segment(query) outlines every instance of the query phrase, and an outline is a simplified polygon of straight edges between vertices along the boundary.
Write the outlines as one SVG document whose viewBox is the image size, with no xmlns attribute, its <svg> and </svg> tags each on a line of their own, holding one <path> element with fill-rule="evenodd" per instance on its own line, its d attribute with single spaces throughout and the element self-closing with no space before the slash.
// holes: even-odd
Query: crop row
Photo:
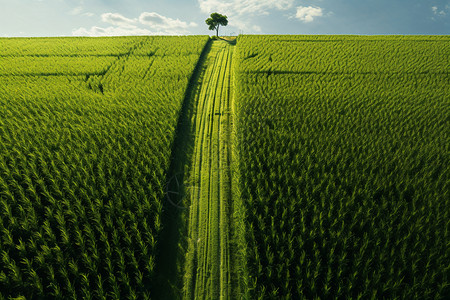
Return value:
<svg viewBox="0 0 450 300">
<path fill-rule="evenodd" d="M 129 54 L 131 48 L 133 50 L 133 55 L 154 56 L 152 55 L 161 56 L 167 55 L 172 56 L 183 56 L 191 54 L 197 54 L 203 50 L 204 46 L 203 37 L 197 36 L 180 36 L 175 39 L 162 36 L 145 36 L 141 37 L 118 37 L 96 38 L 24 38 L 2 39 L 2 49 L 0 57 L 15 57 L 19 56 L 34 57 L 51 57 L 60 56 L 64 57 L 103 56 L 123 56 Z M 188 48 L 185 44 L 189 44 Z"/>
<path fill-rule="evenodd" d="M 239 227 L 245 226 L 245 238 L 241 240 L 243 263 L 240 272 L 247 297 L 253 299 L 351 298 L 374 299 L 399 297 L 405 299 L 446 298 L 450 294 L 449 241 L 450 198 L 448 178 L 450 174 L 448 110 L 448 62 L 443 73 L 442 59 L 449 59 L 448 43 L 439 42 L 443 37 L 432 38 L 427 42 L 413 38 L 378 37 L 375 41 L 366 42 L 370 37 L 319 37 L 328 43 L 319 42 L 317 37 L 289 37 L 289 42 L 280 42 L 281 37 L 244 36 L 239 38 L 236 78 L 235 127 L 239 190 L 244 221 Z M 370 57 L 358 68 L 345 60 L 347 58 Z M 386 49 L 398 49 L 394 58 L 385 61 Z M 257 56 L 248 57 L 256 49 L 260 49 Z M 320 70 L 320 72 L 296 72 L 299 70 Z"/>
<path fill-rule="evenodd" d="M 51 56 L 114 56 L 128 54 L 130 48 L 138 46 L 146 38 L 142 37 L 121 37 L 99 38 L 87 38 L 83 37 L 75 38 L 50 38 L 18 38 L 2 39 L 2 48 L 0 56 L 42 56 L 46 57 Z"/>
<path fill-rule="evenodd" d="M 240 41 L 240 71 L 255 72 L 300 73 L 300 74 L 315 73 L 395 73 L 448 73 L 450 44 L 448 37 L 438 37 L 424 40 L 386 39 L 350 38 L 336 36 L 332 39 L 311 39 L 304 37 L 282 39 L 282 37 L 275 38 L 271 36 L 247 36 Z M 273 49 L 283 49 L 283 51 L 273 51 Z"/>
<path fill-rule="evenodd" d="M 168 37 L 166 43 L 160 45 L 166 55 L 158 57 L 135 56 L 134 52 L 153 43 L 151 37 L 103 40 L 108 49 L 121 48 L 124 41 L 128 46 L 127 55 L 115 57 L 105 75 L 61 76 L 33 76 L 16 73 L 0 77 L 0 183 L 0 297 L 86 299 L 144 299 L 152 297 L 152 288 L 156 287 L 155 274 L 156 257 L 167 174 L 178 117 L 189 80 L 201 52 L 198 45 L 207 41 L 208 37 L 195 37 L 183 43 L 187 54 L 183 56 L 170 45 L 179 43 L 179 37 Z M 49 54 L 58 52 L 61 46 L 71 41 L 55 39 L 52 45 L 47 45 Z M 89 52 L 93 66 L 99 67 L 105 58 Z"/>
<path fill-rule="evenodd" d="M 15 57 L 0 57 L 0 76 L 11 75 L 63 75 L 81 75 L 95 73 L 100 73 L 106 70 L 117 58 L 113 56 L 97 57 L 90 56 L 82 57 L 21 57 L 17 56 Z"/>
</svg>

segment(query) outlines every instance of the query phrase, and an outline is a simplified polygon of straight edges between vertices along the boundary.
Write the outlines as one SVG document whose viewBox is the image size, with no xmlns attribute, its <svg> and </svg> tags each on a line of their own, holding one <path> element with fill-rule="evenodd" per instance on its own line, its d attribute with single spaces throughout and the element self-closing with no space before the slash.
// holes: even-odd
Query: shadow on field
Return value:
<svg viewBox="0 0 450 300">
<path fill-rule="evenodd" d="M 231 45 L 236 45 L 237 39 L 238 38 L 234 37 L 230 36 L 231 37 L 219 37 L 219 39 L 224 41 L 230 44 Z"/>
<path fill-rule="evenodd" d="M 188 179 L 195 138 L 195 129 L 190 118 L 196 112 L 195 94 L 200 87 L 199 82 L 201 73 L 205 67 L 205 62 L 212 45 L 212 40 L 209 40 L 202 53 L 190 80 L 185 95 L 176 130 L 176 134 L 172 150 L 171 162 L 166 180 L 167 187 L 163 205 L 162 222 L 162 230 L 158 239 L 158 246 L 157 250 L 155 272 L 154 276 L 155 280 L 151 287 L 152 299 L 181 299 L 182 295 L 184 259 L 185 249 L 187 245 L 187 237 L 188 233 L 187 223 L 189 203 L 190 200 L 186 197 L 187 193 L 184 183 Z"/>
</svg>

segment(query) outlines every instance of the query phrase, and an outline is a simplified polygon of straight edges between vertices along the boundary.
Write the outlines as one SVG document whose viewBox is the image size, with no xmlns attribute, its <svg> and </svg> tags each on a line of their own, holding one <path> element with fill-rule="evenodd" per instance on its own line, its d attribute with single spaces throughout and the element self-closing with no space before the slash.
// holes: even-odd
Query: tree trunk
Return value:
<svg viewBox="0 0 450 300">
<path fill-rule="evenodd" d="M 218 38 L 219 26 L 220 25 L 217 25 L 216 30 L 216 35 Z"/>
</svg>

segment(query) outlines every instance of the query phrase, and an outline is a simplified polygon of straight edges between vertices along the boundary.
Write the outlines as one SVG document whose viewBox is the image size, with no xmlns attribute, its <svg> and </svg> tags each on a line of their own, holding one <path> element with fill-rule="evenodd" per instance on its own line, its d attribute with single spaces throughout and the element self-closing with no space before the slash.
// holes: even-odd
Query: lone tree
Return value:
<svg viewBox="0 0 450 300">
<path fill-rule="evenodd" d="M 225 26 L 228 24 L 227 16 L 226 15 L 222 15 L 218 13 L 213 13 L 209 16 L 211 17 L 205 20 L 206 24 L 209 25 L 209 30 L 216 30 L 216 35 L 218 38 L 219 27 L 220 25 Z"/>
</svg>

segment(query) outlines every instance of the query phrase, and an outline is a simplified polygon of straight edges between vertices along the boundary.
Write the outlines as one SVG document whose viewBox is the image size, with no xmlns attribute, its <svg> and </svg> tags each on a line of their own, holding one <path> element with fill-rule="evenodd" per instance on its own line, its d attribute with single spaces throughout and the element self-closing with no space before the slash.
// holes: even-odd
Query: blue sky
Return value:
<svg viewBox="0 0 450 300">
<path fill-rule="evenodd" d="M 120 35 L 160 35 L 211 34 L 204 22 L 210 13 L 215 11 L 228 15 L 229 25 L 221 30 L 221 34 L 227 35 L 240 33 L 249 34 L 450 34 L 450 0 L 258 0 L 131 0 L 0 0 L 0 37 L 27 36 L 97 36 Z"/>
</svg>

